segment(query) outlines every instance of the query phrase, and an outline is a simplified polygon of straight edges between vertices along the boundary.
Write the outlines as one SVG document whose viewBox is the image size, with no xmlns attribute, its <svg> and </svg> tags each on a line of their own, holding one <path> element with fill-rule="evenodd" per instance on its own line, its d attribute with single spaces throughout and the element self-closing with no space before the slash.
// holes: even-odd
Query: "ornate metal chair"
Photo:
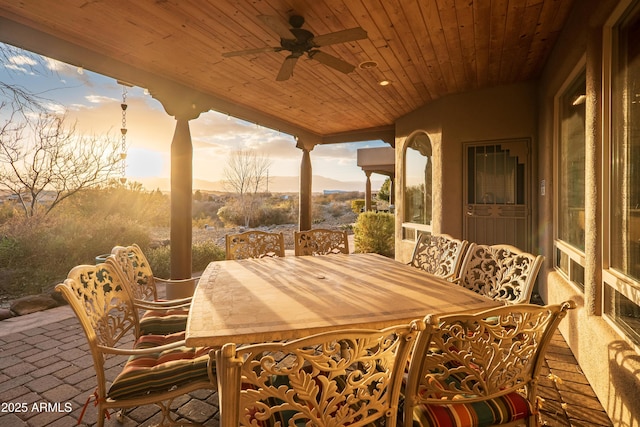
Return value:
<svg viewBox="0 0 640 427">
<path fill-rule="evenodd" d="M 121 267 L 130 283 L 135 284 L 131 288 L 134 298 L 138 301 L 149 303 L 156 306 L 179 305 L 188 305 L 192 298 L 186 298 L 178 300 L 164 301 L 158 301 L 157 282 L 174 284 L 183 283 L 195 283 L 200 278 L 197 276 L 187 279 L 165 279 L 154 276 L 151 266 L 140 247 L 136 243 L 129 246 L 115 246 L 111 252 L 115 259 Z"/>
<path fill-rule="evenodd" d="M 530 299 L 537 276 L 544 260 L 542 255 L 533 255 L 522 251 L 510 245 L 482 245 L 471 243 L 461 266 L 459 277 L 454 281 L 462 286 L 493 299 L 508 303 L 528 303 Z"/>
<path fill-rule="evenodd" d="M 170 335 L 140 335 L 138 323 L 138 313 L 133 304 L 120 269 L 109 263 L 73 267 L 64 283 L 56 285 L 56 290 L 62 294 L 75 313 L 86 335 L 96 371 L 97 387 L 93 395 L 98 409 L 98 425 L 103 426 L 105 416 L 111 408 L 123 409 L 155 403 L 162 409 L 163 421 L 173 422 L 170 413 L 170 405 L 172 400 L 186 393 L 203 388 L 215 388 L 215 383 L 211 383 L 209 378 L 215 377 L 215 368 L 206 369 L 210 361 L 208 348 L 185 348 L 184 332 Z M 108 368 L 116 365 L 108 358 L 117 356 L 128 356 L 124 367 L 108 387 Z M 124 348 L 123 338 L 131 332 L 136 338 L 132 348 Z"/>
<path fill-rule="evenodd" d="M 275 257 L 283 257 L 285 253 L 284 237 L 282 233 L 271 233 L 258 230 L 250 230 L 245 232 L 236 234 L 228 234 L 225 236 L 226 250 L 226 260 L 232 260 L 252 258 Z"/>
<path fill-rule="evenodd" d="M 520 425 L 537 426 L 537 381 L 547 347 L 560 321 L 575 304 L 571 300 L 559 305 L 542 306 L 525 304 L 512 305 L 488 310 L 474 314 L 461 314 L 442 316 L 429 315 L 425 319 L 427 327 L 418 337 L 412 355 L 404 392 L 404 427 L 452 425 L 451 420 L 456 420 L 456 425 Z"/>
<path fill-rule="evenodd" d="M 186 298 L 174 300 L 158 300 L 156 283 L 161 282 L 175 284 L 193 283 L 198 277 L 183 280 L 163 279 L 155 277 L 148 261 L 143 252 L 137 244 L 127 246 L 115 246 L 106 261 L 121 269 L 126 279 L 125 284 L 133 297 L 133 303 L 139 310 L 148 310 L 140 317 L 140 327 L 142 335 L 151 334 L 167 334 L 185 331 L 191 298 Z"/>
<path fill-rule="evenodd" d="M 340 231 L 325 229 L 311 229 L 313 230 L 295 232 L 294 235 L 295 240 L 294 245 L 294 251 L 296 256 L 336 254 L 340 253 L 347 254 L 349 253 L 348 237 L 346 231 Z"/>
<path fill-rule="evenodd" d="M 430 274 L 438 276 L 451 281 L 457 277 L 469 241 L 456 239 L 447 234 L 436 235 L 423 233 L 418 239 L 409 265 L 422 269 Z"/>
<path fill-rule="evenodd" d="M 217 373 L 220 408 L 220 426 L 225 427 L 250 426 L 283 426 L 304 425 L 327 426 L 369 426 L 386 419 L 386 426 L 396 426 L 400 386 L 408 355 L 416 334 L 425 327 L 421 319 L 409 325 L 398 326 L 380 330 L 345 330 L 322 333 L 297 340 L 281 343 L 257 344 L 239 347 L 230 342 L 215 353 Z"/>
</svg>

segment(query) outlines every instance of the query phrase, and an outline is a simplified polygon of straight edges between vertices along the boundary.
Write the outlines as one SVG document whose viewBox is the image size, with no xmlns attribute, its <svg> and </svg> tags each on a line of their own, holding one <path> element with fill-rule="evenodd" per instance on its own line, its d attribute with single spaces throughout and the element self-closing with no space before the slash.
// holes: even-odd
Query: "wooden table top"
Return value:
<svg viewBox="0 0 640 427">
<path fill-rule="evenodd" d="M 444 314 L 462 311 L 487 309 L 500 304 L 461 287 L 394 260 L 375 254 L 334 255 L 251 259 L 235 261 L 218 261 L 210 263 L 203 273 L 194 294 L 186 330 L 186 343 L 190 346 L 220 346 L 228 342 L 249 343 L 298 338 L 338 328 L 380 328 L 408 322 L 431 313 Z"/>
</svg>

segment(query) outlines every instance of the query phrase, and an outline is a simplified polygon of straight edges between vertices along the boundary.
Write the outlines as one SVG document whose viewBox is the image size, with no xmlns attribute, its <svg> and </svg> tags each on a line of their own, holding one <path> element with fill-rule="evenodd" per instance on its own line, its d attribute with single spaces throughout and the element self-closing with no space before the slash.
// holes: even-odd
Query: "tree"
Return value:
<svg viewBox="0 0 640 427">
<path fill-rule="evenodd" d="M 7 104 L 12 107 L 13 112 L 18 112 L 24 116 L 28 114 L 46 111 L 44 105 L 50 101 L 42 96 L 41 94 L 35 93 L 19 85 L 0 81 L 0 97 L 2 100 L 0 108 L 6 107 Z M 0 62 L 5 64 L 5 68 L 9 71 L 15 71 L 16 73 L 25 72 L 42 75 L 51 72 L 45 64 L 46 60 L 41 56 L 4 43 L 0 43 Z"/>
<path fill-rule="evenodd" d="M 111 175 L 116 171 L 121 161 L 118 140 L 108 136 L 90 136 L 77 134 L 75 124 L 68 127 L 65 123 L 65 117 L 49 113 L 41 113 L 32 117 L 19 108 L 12 108 L 8 118 L 0 128 L 0 186 L 16 196 L 25 216 L 31 217 L 37 214 L 40 207 L 45 208 L 45 215 L 67 198 L 86 188 L 107 183 Z M 7 108 L 7 104 L 1 104 L 0 111 Z M 23 120 L 16 119 L 21 115 Z"/>
<path fill-rule="evenodd" d="M 237 194 L 242 215 L 246 227 L 248 227 L 253 215 L 258 193 L 266 190 L 268 183 L 268 172 L 271 162 L 267 157 L 257 155 L 255 151 L 245 150 L 240 150 L 232 153 L 227 166 L 224 171 L 225 180 L 225 184 L 229 190 Z"/>
<path fill-rule="evenodd" d="M 383 183 L 380 189 L 377 194 L 378 199 L 388 202 L 390 201 L 391 181 L 391 180 L 388 176 Z"/>
</svg>

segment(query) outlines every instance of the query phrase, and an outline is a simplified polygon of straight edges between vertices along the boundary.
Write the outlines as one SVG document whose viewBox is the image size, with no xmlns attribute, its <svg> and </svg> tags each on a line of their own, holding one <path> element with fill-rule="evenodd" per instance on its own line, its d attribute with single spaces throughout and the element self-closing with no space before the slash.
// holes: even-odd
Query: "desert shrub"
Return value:
<svg viewBox="0 0 640 427">
<path fill-rule="evenodd" d="M 253 227 L 262 226 L 277 225 L 291 223 L 291 217 L 289 209 L 285 207 L 281 207 L 265 205 L 259 209 L 257 217 L 252 221 L 251 226 Z"/>
<path fill-rule="evenodd" d="M 152 226 L 161 227 L 170 225 L 170 198 L 159 191 L 148 192 L 142 191 L 141 187 L 131 184 L 131 187 L 114 186 L 97 189 L 86 189 L 63 202 L 58 209 L 57 215 L 71 215 L 106 217 L 117 215 L 134 219 L 138 222 Z"/>
<path fill-rule="evenodd" d="M 364 212 L 359 215 L 357 220 L 353 227 L 354 231 L 355 252 L 362 253 L 377 253 L 389 257 L 393 257 L 395 252 L 394 232 L 395 226 L 394 215 L 388 213 Z"/>
<path fill-rule="evenodd" d="M 15 208 L 15 204 L 8 202 L 1 202 L 0 200 L 0 224 L 1 224 L 5 222 L 11 218 L 16 214 Z"/>
<path fill-rule="evenodd" d="M 225 249 L 217 245 L 210 241 L 205 242 L 195 243 L 192 247 L 192 270 L 195 272 L 202 272 L 210 262 L 224 260 L 225 258 Z"/>
<path fill-rule="evenodd" d="M 225 257 L 225 250 L 212 242 L 202 242 L 200 243 L 194 243 L 192 247 L 192 272 L 198 272 L 203 271 L 209 262 L 223 260 Z M 170 245 L 148 249 L 144 252 L 153 271 L 155 276 L 165 278 L 170 278 Z"/>
<path fill-rule="evenodd" d="M 162 278 L 170 278 L 170 245 L 165 245 L 147 249 L 143 249 L 144 253 L 155 276 Z"/>
<path fill-rule="evenodd" d="M 254 203 L 256 207 L 252 210 L 249 223 L 249 227 L 254 227 L 275 225 L 293 223 L 295 219 L 292 214 L 292 208 L 294 204 L 292 201 L 284 201 L 278 198 L 262 198 Z M 245 226 L 241 203 L 237 200 L 230 201 L 224 206 L 218 210 L 217 214 L 226 226 Z"/>
<path fill-rule="evenodd" d="M 235 208 L 233 205 L 229 204 L 222 207 L 217 211 L 217 215 L 220 220 L 227 226 L 244 225 L 244 218 L 243 218 L 240 210 Z"/>
<path fill-rule="evenodd" d="M 365 204 L 365 200 L 363 199 L 355 199 L 351 201 L 351 208 L 354 213 L 359 214 L 363 211 Z"/>
<path fill-rule="evenodd" d="M 110 252 L 113 246 L 135 242 L 143 246 L 149 246 L 149 234 L 146 228 L 133 220 L 114 215 L 105 218 L 87 217 L 79 215 L 54 215 L 53 213 L 45 217 L 39 216 L 31 218 L 16 218 L 3 224 L 0 234 L 4 236 L 0 244 L 0 272 L 4 278 L 0 284 L 0 294 L 13 296 L 39 293 L 51 290 L 55 284 L 63 281 L 72 267 L 79 264 L 93 264 L 97 255 Z"/>
</svg>

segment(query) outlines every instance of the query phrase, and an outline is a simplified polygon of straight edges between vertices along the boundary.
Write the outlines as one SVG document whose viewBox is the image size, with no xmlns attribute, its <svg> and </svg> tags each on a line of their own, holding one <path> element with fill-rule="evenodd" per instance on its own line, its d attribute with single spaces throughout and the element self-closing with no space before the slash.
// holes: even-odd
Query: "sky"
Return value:
<svg viewBox="0 0 640 427">
<path fill-rule="evenodd" d="M 115 138 L 121 140 L 123 87 L 115 79 L 44 57 L 21 51 L 4 60 L 0 69 L 0 81 L 8 84 L 21 86 L 45 98 L 48 110 L 67 114 L 67 123 L 75 123 L 79 134 L 100 135 L 108 132 Z M 251 149 L 267 157 L 271 161 L 270 176 L 298 176 L 303 152 L 295 147 L 295 142 L 292 136 L 237 119 L 218 112 L 211 111 L 201 114 L 198 119 L 190 121 L 190 129 L 193 143 L 193 180 L 223 181 L 225 160 L 234 150 Z M 129 180 L 142 181 L 147 178 L 168 178 L 170 174 L 170 147 L 175 127 L 175 120 L 165 112 L 160 103 L 139 87 L 126 87 L 126 138 L 127 146 L 126 175 Z M 311 153 L 313 174 L 336 179 L 340 181 L 361 181 L 363 192 L 366 179 L 364 172 L 356 165 L 356 149 L 361 148 L 387 146 L 381 141 L 316 146 Z M 377 182 L 374 175 L 371 181 Z M 380 184 L 385 177 L 380 177 Z"/>
</svg>

